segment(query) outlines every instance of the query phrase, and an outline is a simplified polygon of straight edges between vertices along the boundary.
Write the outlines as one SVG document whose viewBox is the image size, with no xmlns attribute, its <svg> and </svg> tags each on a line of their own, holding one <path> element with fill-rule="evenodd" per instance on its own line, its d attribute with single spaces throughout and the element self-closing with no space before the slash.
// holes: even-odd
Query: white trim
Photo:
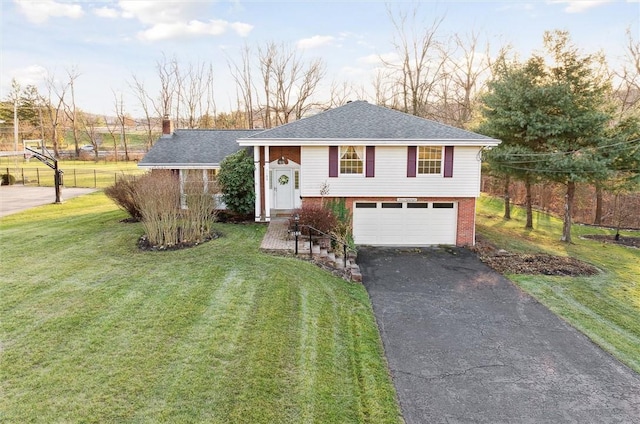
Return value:
<svg viewBox="0 0 640 424">
<path fill-rule="evenodd" d="M 159 169 L 220 169 L 220 164 L 186 164 L 176 163 L 174 164 L 139 164 L 136 166 L 140 168 Z"/>
<path fill-rule="evenodd" d="M 255 211 L 255 221 L 257 222 L 261 221 L 260 193 L 260 149 L 256 148 L 254 151 L 254 180 L 255 202 L 254 213 Z"/>
<path fill-rule="evenodd" d="M 299 139 L 292 138 L 276 139 L 253 139 L 238 139 L 237 141 L 240 146 L 266 146 L 270 145 L 287 146 L 324 146 L 337 145 L 372 146 L 443 146 L 447 145 L 452 146 L 498 146 L 502 142 L 496 139 L 369 139 L 349 138 L 341 139 L 337 138 Z"/>
<path fill-rule="evenodd" d="M 263 185 L 265 192 L 264 198 L 265 200 L 265 219 L 267 222 L 270 221 L 270 213 L 271 207 L 270 192 L 268 191 L 269 183 L 269 162 L 268 160 L 270 156 L 269 151 L 269 145 L 264 146 L 264 157 L 265 155 L 264 162 L 265 162 L 264 169 L 264 185 Z"/>
</svg>

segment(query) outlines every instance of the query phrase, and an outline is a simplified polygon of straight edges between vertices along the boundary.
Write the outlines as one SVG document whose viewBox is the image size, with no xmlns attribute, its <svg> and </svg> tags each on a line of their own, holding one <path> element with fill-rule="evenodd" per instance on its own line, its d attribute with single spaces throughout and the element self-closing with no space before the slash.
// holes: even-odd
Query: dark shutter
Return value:
<svg viewBox="0 0 640 424">
<path fill-rule="evenodd" d="M 444 177 L 452 177 L 453 173 L 453 162 L 454 146 L 445 146 L 444 161 Z"/>
<path fill-rule="evenodd" d="M 339 153 L 338 146 L 329 146 L 329 177 L 338 177 L 339 163 L 338 157 Z"/>
<path fill-rule="evenodd" d="M 374 177 L 375 175 L 375 146 L 367 146 L 366 149 L 366 177 Z"/>
<path fill-rule="evenodd" d="M 416 162 L 417 154 L 417 147 L 415 146 L 408 146 L 407 165 L 407 177 L 416 177 L 416 170 L 417 166 Z"/>
</svg>

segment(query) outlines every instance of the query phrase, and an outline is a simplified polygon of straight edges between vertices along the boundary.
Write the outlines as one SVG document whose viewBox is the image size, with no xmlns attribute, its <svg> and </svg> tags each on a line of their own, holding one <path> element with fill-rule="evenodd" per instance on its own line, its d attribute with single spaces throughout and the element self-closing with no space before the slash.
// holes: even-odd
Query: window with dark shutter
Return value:
<svg viewBox="0 0 640 424">
<path fill-rule="evenodd" d="M 453 176 L 453 162 L 454 150 L 454 146 L 445 146 L 444 151 L 445 155 L 444 156 L 444 177 L 445 177 L 449 178 Z"/>
<path fill-rule="evenodd" d="M 366 149 L 366 177 L 374 177 L 375 175 L 375 146 L 367 146 Z"/>
<path fill-rule="evenodd" d="M 338 146 L 329 146 L 329 177 L 338 177 L 338 163 L 339 165 L 338 158 Z"/>
<path fill-rule="evenodd" d="M 416 169 L 417 147 L 415 146 L 408 146 L 407 163 L 407 177 L 416 177 Z"/>
</svg>

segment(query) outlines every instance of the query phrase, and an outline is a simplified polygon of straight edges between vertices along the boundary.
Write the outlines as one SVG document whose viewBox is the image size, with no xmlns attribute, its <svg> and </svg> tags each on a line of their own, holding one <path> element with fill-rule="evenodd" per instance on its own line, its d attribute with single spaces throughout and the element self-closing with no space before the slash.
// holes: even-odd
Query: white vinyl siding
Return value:
<svg viewBox="0 0 640 424">
<path fill-rule="evenodd" d="M 419 174 L 414 178 L 407 178 L 407 146 L 376 146 L 375 176 L 367 179 L 363 174 L 341 175 L 329 178 L 329 150 L 327 146 L 301 146 L 301 170 L 300 179 L 302 197 L 318 197 L 323 184 L 328 184 L 328 197 L 353 197 L 364 196 L 387 197 L 478 197 L 480 190 L 480 161 L 479 157 L 480 147 L 472 146 L 455 146 L 452 178 L 445 178 L 440 174 Z"/>
</svg>

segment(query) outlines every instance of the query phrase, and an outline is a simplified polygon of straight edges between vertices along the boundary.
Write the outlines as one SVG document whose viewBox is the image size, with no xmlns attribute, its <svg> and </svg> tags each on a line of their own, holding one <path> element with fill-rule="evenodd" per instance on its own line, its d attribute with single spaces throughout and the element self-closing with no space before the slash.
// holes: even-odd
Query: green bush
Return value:
<svg viewBox="0 0 640 424">
<path fill-rule="evenodd" d="M 1 185 L 14 185 L 16 180 L 14 176 L 10 174 L 2 174 L 1 179 Z"/>
<path fill-rule="evenodd" d="M 232 155 L 228 156 L 221 162 L 220 171 L 218 175 L 218 183 L 223 195 L 223 200 L 229 210 L 242 215 L 253 213 L 254 209 L 255 196 L 254 183 L 254 167 L 253 158 L 248 155 L 246 150 L 244 149 Z"/>
</svg>

